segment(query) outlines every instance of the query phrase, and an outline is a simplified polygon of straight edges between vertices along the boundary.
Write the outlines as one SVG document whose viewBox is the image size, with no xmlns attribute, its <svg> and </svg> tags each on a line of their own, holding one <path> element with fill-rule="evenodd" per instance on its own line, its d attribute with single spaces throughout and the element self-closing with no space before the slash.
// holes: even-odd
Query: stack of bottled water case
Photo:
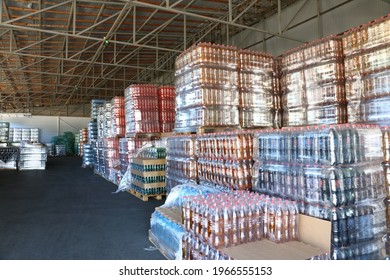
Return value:
<svg viewBox="0 0 390 280">
<path fill-rule="evenodd" d="M 116 96 L 111 99 L 111 136 L 114 137 L 121 137 L 125 136 L 125 125 L 126 127 L 125 119 L 124 98 L 123 96 Z"/>
<path fill-rule="evenodd" d="M 104 162 L 104 169 L 105 171 L 103 175 L 107 180 L 115 184 L 118 184 L 119 179 L 118 174 L 120 171 L 119 148 L 119 139 L 115 137 L 110 137 L 106 138 L 103 138 L 103 144 L 104 150 L 103 148 Z"/>
<path fill-rule="evenodd" d="M 107 102 L 104 106 L 103 125 L 103 137 L 111 137 L 112 135 L 112 107 L 111 102 Z"/>
<path fill-rule="evenodd" d="M 171 136 L 167 138 L 167 145 L 166 178 L 166 189 L 168 194 L 175 186 L 185 183 L 192 182 L 197 183 L 198 179 L 196 151 L 197 153 L 196 140 L 195 135 L 179 135 L 175 136 Z"/>
<path fill-rule="evenodd" d="M 22 129 L 20 128 L 10 128 L 9 131 L 9 141 L 13 143 L 17 143 L 21 142 L 22 136 Z"/>
<path fill-rule="evenodd" d="M 230 193 L 222 193 L 184 197 L 182 205 L 182 224 L 188 233 L 183 239 L 183 259 L 214 259 L 217 257 L 211 255 L 213 249 L 221 249 L 225 247 L 230 247 L 266 239 L 270 240 L 276 243 L 281 243 L 298 240 L 299 217 L 298 208 L 296 202 L 285 199 L 266 196 L 253 193 L 238 191 L 234 191 Z M 199 248 L 196 244 L 200 244 Z"/>
<path fill-rule="evenodd" d="M 10 124 L 7 122 L 0 122 L 0 142 L 8 142 L 9 140 L 9 130 Z"/>
<path fill-rule="evenodd" d="M 275 92 L 274 86 L 276 65 L 272 56 L 264 53 L 246 50 L 238 50 L 239 64 L 238 70 L 239 78 L 239 85 L 240 101 L 239 105 L 240 111 L 240 123 L 242 128 L 269 127 L 274 126 L 274 115 L 276 111 L 275 100 L 274 96 Z"/>
<path fill-rule="evenodd" d="M 257 158 L 253 172 L 253 189 L 259 192 L 291 199 L 297 201 L 300 213 L 326 220 L 330 220 L 332 224 L 331 257 L 335 259 L 373 259 L 382 258 L 384 253 L 384 245 L 383 238 L 386 232 L 386 223 L 384 199 L 386 194 L 383 171 L 380 165 L 383 159 L 382 148 L 382 134 L 380 128 L 374 125 L 362 125 L 347 124 L 343 125 L 317 126 L 294 128 L 285 128 L 281 130 L 266 130 L 256 135 L 255 152 L 254 158 Z"/>
<path fill-rule="evenodd" d="M 11 146 L 13 147 L 0 147 L 0 170 L 3 169 L 17 169 L 17 162 L 19 158 L 19 155 L 20 151 L 19 147 Z"/>
<path fill-rule="evenodd" d="M 386 252 L 389 257 L 390 255 L 390 126 L 385 126 L 387 127 L 382 127 L 383 152 L 384 160 L 382 164 L 383 166 L 385 178 L 385 184 L 387 192 L 387 196 L 385 200 L 386 207 L 387 229 Z"/>
<path fill-rule="evenodd" d="M 125 89 L 125 108 L 126 130 L 126 136 L 129 137 L 133 136 L 138 133 L 159 133 L 160 131 L 159 115 L 158 96 L 157 91 L 158 89 L 156 85 L 146 84 L 133 84 Z"/>
<path fill-rule="evenodd" d="M 390 78 L 390 46 L 388 42 L 390 34 L 390 21 L 389 16 L 386 16 L 348 31 L 343 35 L 343 47 L 345 58 L 345 63 L 346 93 L 348 104 L 348 123 L 372 123 L 384 125 L 388 125 L 390 120 L 390 110 L 389 112 L 390 100 L 389 84 Z"/>
<path fill-rule="evenodd" d="M 283 118 L 283 126 L 297 126 L 327 124 L 339 124 L 346 123 L 347 119 L 347 109 L 344 80 L 344 66 L 342 46 L 342 42 L 340 38 L 335 36 L 331 36 L 326 38 L 306 44 L 298 48 L 290 50 L 283 55 L 281 61 L 281 69 L 282 73 L 281 82 L 282 96 Z"/>
<path fill-rule="evenodd" d="M 87 167 L 93 167 L 94 165 L 94 154 L 93 145 L 88 143 L 84 143 L 83 146 L 83 152 L 82 163 L 82 167 L 86 168 Z"/>
<path fill-rule="evenodd" d="M 172 132 L 174 128 L 176 111 L 175 110 L 176 105 L 175 102 L 175 86 L 160 86 L 158 89 L 159 112 L 160 128 L 160 132 L 165 133 Z"/>
<path fill-rule="evenodd" d="M 253 134 L 248 131 L 242 131 L 236 132 L 231 132 L 199 134 L 196 136 L 198 177 L 200 182 L 217 186 L 229 189 L 242 190 L 251 189 L 252 185 L 251 171 L 253 162 Z"/>
<path fill-rule="evenodd" d="M 90 110 L 91 115 L 91 119 L 94 121 L 96 121 L 98 117 L 99 113 L 99 107 L 105 104 L 106 102 L 105 100 L 97 99 L 92 99 L 91 102 L 91 112 Z"/>
<path fill-rule="evenodd" d="M 100 175 L 100 176 L 104 176 L 105 172 L 104 151 L 104 145 L 103 140 L 104 139 L 100 138 L 96 141 L 96 148 L 94 151 L 94 173 Z"/>
<path fill-rule="evenodd" d="M 176 113 L 175 126 L 174 132 L 196 132 L 197 128 L 202 127 L 216 127 L 239 126 L 239 105 L 237 61 L 238 56 L 236 47 L 211 44 L 209 43 L 200 43 L 191 47 L 179 55 L 175 62 Z"/>
<path fill-rule="evenodd" d="M 98 133 L 97 136 L 98 139 L 102 139 L 104 136 L 104 117 L 105 119 L 104 110 L 104 105 L 101 105 L 97 107 L 98 114 L 97 117 L 97 129 Z"/>
<path fill-rule="evenodd" d="M 22 142 L 20 148 L 20 156 L 18 166 L 19 170 L 43 170 L 46 168 L 47 154 L 47 150 L 45 146 L 39 143 L 32 143 Z"/>
<path fill-rule="evenodd" d="M 128 149 L 129 143 L 128 139 L 124 138 L 119 138 L 119 152 L 120 168 L 121 176 L 123 177 L 127 171 L 130 161 L 129 155 L 129 151 Z"/>
</svg>

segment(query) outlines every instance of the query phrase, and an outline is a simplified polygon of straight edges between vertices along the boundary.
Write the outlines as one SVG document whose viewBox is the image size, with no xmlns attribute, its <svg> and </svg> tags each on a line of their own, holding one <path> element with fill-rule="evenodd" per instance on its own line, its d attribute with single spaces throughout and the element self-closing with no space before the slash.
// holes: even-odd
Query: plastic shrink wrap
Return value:
<svg viewBox="0 0 390 280">
<path fill-rule="evenodd" d="M 47 151 L 46 147 L 42 144 L 38 143 L 30 143 L 22 142 L 21 146 L 20 147 L 20 157 L 18 165 L 19 170 L 44 170 L 46 167 L 47 155 Z"/>
<path fill-rule="evenodd" d="M 347 113 L 346 98 L 344 82 L 344 67 L 342 45 L 341 38 L 334 36 L 329 37 L 306 44 L 298 48 L 290 50 L 282 55 L 281 64 L 281 69 L 282 73 L 281 80 L 283 119 L 283 126 L 297 126 L 327 124 L 339 124 L 347 122 Z"/>
<path fill-rule="evenodd" d="M 390 113 L 388 109 L 390 105 L 390 94 L 389 90 L 390 70 L 390 62 L 388 58 L 390 54 L 390 46 L 388 42 L 390 31 L 390 23 L 389 16 L 386 16 L 348 31 L 343 34 L 343 49 L 345 57 L 345 76 L 346 98 L 348 102 L 348 123 L 374 123 L 382 125 L 389 125 Z"/>
<path fill-rule="evenodd" d="M 175 126 L 175 131 L 180 132 L 192 132 L 202 127 L 212 127 L 239 126 L 239 114 L 238 107 L 239 103 L 237 61 L 237 51 L 235 47 L 217 45 L 206 43 L 201 43 L 191 47 L 179 55 L 175 62 L 176 113 Z"/>
</svg>

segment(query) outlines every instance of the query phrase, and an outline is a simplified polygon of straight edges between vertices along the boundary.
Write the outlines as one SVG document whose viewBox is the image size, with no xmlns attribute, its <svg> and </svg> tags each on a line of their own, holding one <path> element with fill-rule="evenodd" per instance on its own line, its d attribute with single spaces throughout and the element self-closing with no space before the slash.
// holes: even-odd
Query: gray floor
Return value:
<svg viewBox="0 0 390 280">
<path fill-rule="evenodd" d="M 127 193 L 112 194 L 117 190 L 117 186 L 94 174 L 91 169 L 81 168 L 81 159 L 77 157 L 49 158 L 46 171 L 24 171 L 0 170 L 0 259 L 17 260 L 28 260 L 32 259 L 45 260 L 51 259 L 60 260 L 72 259 L 79 260 L 85 259 L 90 260 L 122 260 L 165 259 L 158 251 L 153 248 L 147 237 L 150 217 L 155 208 L 164 202 L 153 199 L 144 202 Z"/>
</svg>

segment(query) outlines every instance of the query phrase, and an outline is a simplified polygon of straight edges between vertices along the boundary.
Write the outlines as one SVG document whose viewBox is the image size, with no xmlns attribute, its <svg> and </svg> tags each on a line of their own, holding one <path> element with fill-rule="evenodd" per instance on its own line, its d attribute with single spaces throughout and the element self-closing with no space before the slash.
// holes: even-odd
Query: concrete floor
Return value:
<svg viewBox="0 0 390 280">
<path fill-rule="evenodd" d="M 133 196 L 124 192 L 116 194 L 117 186 L 94 174 L 92 169 L 81 168 L 81 159 L 77 157 L 48 158 L 46 171 L 26 171 L 0 170 L 0 259 L 7 260 L 69 260 L 145 260 L 150 259 L 161 260 L 165 259 L 161 253 L 153 248 L 147 235 L 151 213 L 164 202 L 153 199 L 144 202 Z"/>
</svg>

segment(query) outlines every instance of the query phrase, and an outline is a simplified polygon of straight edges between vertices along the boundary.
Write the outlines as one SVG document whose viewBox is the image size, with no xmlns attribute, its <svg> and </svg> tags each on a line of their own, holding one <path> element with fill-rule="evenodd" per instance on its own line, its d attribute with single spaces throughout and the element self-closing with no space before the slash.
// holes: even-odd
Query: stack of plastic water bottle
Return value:
<svg viewBox="0 0 390 280">
<path fill-rule="evenodd" d="M 165 133 L 172 132 L 174 128 L 175 120 L 175 116 L 176 112 L 175 111 L 175 86 L 160 86 L 158 89 L 159 112 L 160 128 L 160 132 Z"/>
<path fill-rule="evenodd" d="M 93 120 L 97 120 L 99 112 L 99 107 L 105 104 L 106 102 L 105 100 L 97 99 L 92 99 L 91 102 L 91 119 Z"/>
<path fill-rule="evenodd" d="M 188 233 L 183 239 L 183 259 L 216 259 L 215 251 L 221 248 L 235 246 L 246 243 L 258 241 L 265 238 L 277 243 L 281 243 L 294 240 L 298 240 L 298 207 L 294 201 L 246 192 L 238 191 L 230 193 L 223 193 L 185 197 L 182 204 L 182 222 Z"/>
<path fill-rule="evenodd" d="M 157 89 L 158 89 L 156 85 L 146 84 L 133 84 L 125 89 L 125 108 L 126 130 L 126 136 L 130 137 L 138 133 L 160 133 L 158 98 Z"/>
<path fill-rule="evenodd" d="M 115 184 L 118 184 L 118 173 L 120 172 L 119 149 L 119 139 L 114 137 L 106 137 L 108 138 L 103 138 L 103 144 L 104 161 L 105 171 L 103 175 L 106 179 Z"/>
<path fill-rule="evenodd" d="M 256 135 L 258 142 L 255 149 L 258 153 L 253 176 L 254 180 L 253 189 L 263 193 L 289 198 L 297 201 L 300 213 L 332 221 L 332 252 L 331 257 L 335 259 L 374 259 L 381 258 L 384 253 L 384 243 L 382 239 L 386 231 L 386 220 L 383 200 L 386 195 L 383 172 L 380 165 L 383 159 L 382 150 L 382 136 L 380 128 L 374 125 L 349 125 L 318 126 L 295 128 L 288 128 L 280 130 L 267 130 Z"/>
<path fill-rule="evenodd" d="M 238 105 L 239 105 L 237 61 L 237 50 L 235 47 L 219 45 L 207 43 L 200 43 L 191 47 L 179 55 L 176 60 L 175 66 L 176 109 L 175 132 L 196 132 L 197 128 L 208 127 L 216 127 L 239 126 L 239 114 Z"/>
<path fill-rule="evenodd" d="M 10 124 L 7 122 L 0 122 L 0 142 L 8 142 L 9 138 L 9 130 Z"/>
<path fill-rule="evenodd" d="M 387 233 L 386 252 L 390 257 L 390 126 L 385 126 L 387 127 L 382 127 L 382 133 L 384 162 L 382 163 L 384 171 L 385 177 L 385 184 L 387 192 L 387 197 L 385 200 L 386 206 L 386 210 L 387 216 L 386 214 L 387 222 Z"/>
<path fill-rule="evenodd" d="M 124 101 L 124 97 L 122 96 L 116 96 L 111 99 L 111 136 L 116 137 L 123 137 L 125 134 L 125 118 Z"/>
<path fill-rule="evenodd" d="M 348 123 L 374 123 L 384 125 L 388 125 L 390 120 L 390 110 L 389 112 L 390 100 L 389 84 L 390 76 L 390 47 L 388 43 L 390 34 L 390 19 L 388 16 L 376 20 L 368 24 L 363 25 L 345 32 L 343 39 L 343 49 L 345 57 L 345 75 L 346 93 L 348 104 Z"/>
<path fill-rule="evenodd" d="M 230 189 L 240 190 L 251 189 L 252 185 L 251 172 L 253 156 L 253 133 L 246 131 L 238 132 L 226 132 L 220 133 L 198 134 L 196 137 L 198 165 L 198 176 L 200 182 Z"/>
<path fill-rule="evenodd" d="M 275 103 L 274 92 L 274 76 L 275 70 L 274 58 L 270 55 L 264 53 L 245 50 L 238 50 L 239 64 L 238 70 L 239 78 L 240 106 L 240 121 L 241 127 L 247 128 L 262 127 L 272 127 L 274 124 Z"/>
<path fill-rule="evenodd" d="M 342 44 L 341 39 L 335 36 L 321 39 L 291 50 L 283 54 L 281 66 L 282 76 L 281 82 L 283 115 L 283 126 L 296 126 L 326 124 L 337 124 L 346 123 L 347 119 L 347 110 L 344 81 L 344 70 Z"/>
<path fill-rule="evenodd" d="M 178 185 L 189 182 L 197 182 L 198 176 L 197 172 L 196 145 L 195 136 L 183 136 L 172 136 L 167 138 L 167 155 L 166 178 L 166 185 L 167 193 L 169 193 L 172 188 Z"/>
</svg>

